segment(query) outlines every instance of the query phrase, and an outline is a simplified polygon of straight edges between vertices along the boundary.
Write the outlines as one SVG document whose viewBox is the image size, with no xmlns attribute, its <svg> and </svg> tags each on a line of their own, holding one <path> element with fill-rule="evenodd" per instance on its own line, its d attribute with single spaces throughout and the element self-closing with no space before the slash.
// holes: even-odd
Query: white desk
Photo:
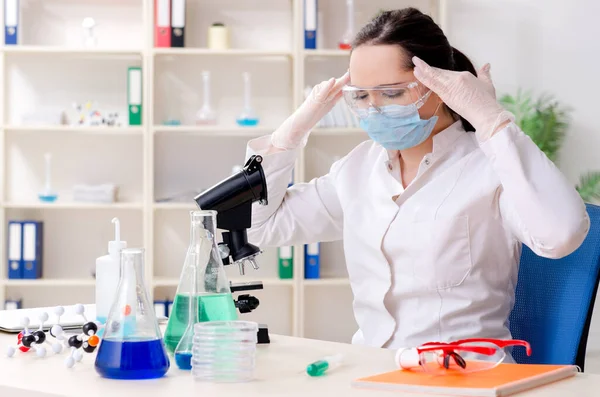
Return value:
<svg viewBox="0 0 600 397">
<path fill-rule="evenodd" d="M 83 360 L 72 369 L 68 369 L 63 365 L 67 353 L 52 355 L 42 359 L 36 357 L 35 353 L 19 354 L 9 359 L 3 354 L 7 345 L 13 345 L 16 340 L 16 334 L 0 334 L 0 397 L 80 397 L 101 397 L 204 396 L 218 397 L 287 396 L 332 396 L 339 397 L 368 396 L 408 396 L 423 397 L 423 394 L 408 394 L 356 389 L 349 386 L 352 379 L 394 369 L 393 352 L 388 350 L 272 335 L 271 345 L 260 345 L 257 354 L 256 380 L 248 383 L 228 384 L 209 384 L 194 381 L 190 373 L 178 370 L 172 359 L 170 372 L 163 379 L 140 381 L 121 381 L 105 379 L 98 376 L 94 369 L 95 354 L 85 354 Z M 600 392 L 600 375 L 579 374 L 575 377 L 521 394 L 518 397 L 531 397 L 598 396 Z M 304 371 L 307 364 L 325 355 L 339 352 L 346 354 L 346 365 L 319 378 L 309 378 Z"/>
</svg>

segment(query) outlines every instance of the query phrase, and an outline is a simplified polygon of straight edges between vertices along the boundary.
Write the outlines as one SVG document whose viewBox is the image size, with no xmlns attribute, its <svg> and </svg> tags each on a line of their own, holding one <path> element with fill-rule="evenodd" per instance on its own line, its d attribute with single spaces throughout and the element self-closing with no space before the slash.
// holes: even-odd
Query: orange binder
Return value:
<svg viewBox="0 0 600 397">
<path fill-rule="evenodd" d="M 544 365 L 501 364 L 489 370 L 467 374 L 432 375 L 420 370 L 399 370 L 358 379 L 352 382 L 353 387 L 409 392 L 429 393 L 433 394 L 484 397 L 506 396 L 572 376 L 578 372 L 578 366 Z"/>
</svg>

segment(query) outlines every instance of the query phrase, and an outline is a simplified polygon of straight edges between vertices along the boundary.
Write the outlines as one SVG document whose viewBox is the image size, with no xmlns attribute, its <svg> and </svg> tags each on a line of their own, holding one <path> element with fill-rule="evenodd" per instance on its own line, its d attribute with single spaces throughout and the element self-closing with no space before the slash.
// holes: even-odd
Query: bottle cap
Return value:
<svg viewBox="0 0 600 397">
<path fill-rule="evenodd" d="M 117 217 L 112 219 L 112 223 L 115 224 L 115 240 L 109 241 L 108 246 L 108 251 L 110 255 L 118 254 L 120 250 L 127 247 L 126 241 L 120 241 L 120 223 Z"/>
</svg>

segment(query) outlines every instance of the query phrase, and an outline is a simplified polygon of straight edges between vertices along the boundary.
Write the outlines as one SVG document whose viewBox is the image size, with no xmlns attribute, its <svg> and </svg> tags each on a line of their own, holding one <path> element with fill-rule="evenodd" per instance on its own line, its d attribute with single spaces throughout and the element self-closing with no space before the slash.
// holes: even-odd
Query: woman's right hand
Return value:
<svg viewBox="0 0 600 397">
<path fill-rule="evenodd" d="M 322 82 L 313 88 L 309 96 L 295 112 L 272 134 L 271 139 L 272 145 L 281 149 L 291 150 L 305 143 L 311 130 L 335 105 L 342 95 L 342 88 L 350 81 L 349 72 L 346 72 L 343 76 L 337 79 L 333 78 Z"/>
</svg>

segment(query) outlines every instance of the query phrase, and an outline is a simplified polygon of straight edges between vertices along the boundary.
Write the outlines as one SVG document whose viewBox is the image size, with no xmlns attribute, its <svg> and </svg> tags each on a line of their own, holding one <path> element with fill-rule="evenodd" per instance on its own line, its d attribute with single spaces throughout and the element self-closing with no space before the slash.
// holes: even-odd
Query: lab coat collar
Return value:
<svg viewBox="0 0 600 397">
<path fill-rule="evenodd" d="M 433 158 L 437 157 L 453 145 L 453 144 L 465 131 L 460 120 L 459 120 L 437 134 L 433 138 L 433 147 L 432 154 Z M 390 164 L 398 158 L 398 150 L 386 150 L 387 154 L 387 158 L 386 165 Z"/>
</svg>

